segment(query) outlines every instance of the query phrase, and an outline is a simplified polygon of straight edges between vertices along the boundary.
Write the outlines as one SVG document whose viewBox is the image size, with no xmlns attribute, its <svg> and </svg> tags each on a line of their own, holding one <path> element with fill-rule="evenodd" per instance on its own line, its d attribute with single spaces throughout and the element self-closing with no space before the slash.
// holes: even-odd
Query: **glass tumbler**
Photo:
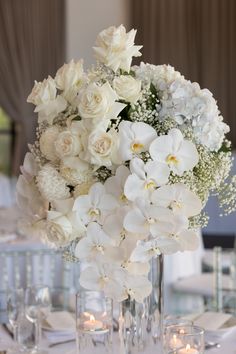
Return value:
<svg viewBox="0 0 236 354">
<path fill-rule="evenodd" d="M 77 354 L 81 354 L 112 353 L 112 343 L 113 321 L 113 307 L 112 300 L 105 296 L 103 292 L 81 290 L 76 296 L 76 330 L 77 350 Z"/>
</svg>

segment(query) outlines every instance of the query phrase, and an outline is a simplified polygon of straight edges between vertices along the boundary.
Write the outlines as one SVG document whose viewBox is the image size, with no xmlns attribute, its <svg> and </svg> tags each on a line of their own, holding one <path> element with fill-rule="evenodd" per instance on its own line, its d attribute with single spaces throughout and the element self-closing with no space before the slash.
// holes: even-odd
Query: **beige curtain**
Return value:
<svg viewBox="0 0 236 354">
<path fill-rule="evenodd" d="M 54 75 L 58 66 L 63 64 L 65 55 L 64 22 L 64 0 L 0 0 L 0 105 L 6 112 L 14 122 L 16 132 L 15 139 L 12 170 L 13 174 L 17 174 L 25 152 L 27 148 L 27 143 L 33 142 L 36 123 L 36 118 L 33 112 L 33 106 L 26 103 L 26 99 L 31 90 L 35 80 L 40 81 L 49 74 Z"/>
<path fill-rule="evenodd" d="M 207 87 L 212 91 L 218 102 L 219 107 L 225 119 L 231 127 L 230 137 L 233 141 L 236 148 L 236 108 L 234 96 L 236 77 L 236 0 L 132 0 L 132 24 L 138 31 L 136 43 L 144 45 L 143 54 L 141 60 L 155 64 L 169 63 L 184 74 L 188 78 L 194 81 L 198 81 L 202 87 Z"/>
</svg>

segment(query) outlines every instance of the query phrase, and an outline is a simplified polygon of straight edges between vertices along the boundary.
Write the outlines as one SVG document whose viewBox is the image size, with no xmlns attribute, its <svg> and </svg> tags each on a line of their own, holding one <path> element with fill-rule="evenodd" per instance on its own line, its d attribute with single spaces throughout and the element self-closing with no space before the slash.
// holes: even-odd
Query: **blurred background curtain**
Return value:
<svg viewBox="0 0 236 354">
<path fill-rule="evenodd" d="M 136 43 L 144 45 L 141 60 L 145 62 L 150 62 L 154 64 L 162 64 L 167 63 L 172 65 L 178 70 L 182 72 L 187 78 L 200 83 L 201 87 L 207 87 L 212 91 L 217 101 L 222 114 L 231 128 L 230 138 L 236 148 L 236 111 L 235 98 L 236 66 L 236 0 L 132 0 L 132 26 L 138 29 Z"/>
<path fill-rule="evenodd" d="M 48 74 L 53 76 L 59 66 L 63 64 L 65 57 L 65 18 L 64 0 L 0 0 L 0 105 L 14 122 L 15 132 L 15 139 L 12 169 L 12 174 L 17 174 L 27 148 L 27 143 L 32 142 L 34 138 L 34 132 L 36 124 L 36 117 L 33 111 L 33 105 L 26 103 L 27 97 L 30 93 L 35 80 L 39 81 L 48 76 Z"/>
</svg>

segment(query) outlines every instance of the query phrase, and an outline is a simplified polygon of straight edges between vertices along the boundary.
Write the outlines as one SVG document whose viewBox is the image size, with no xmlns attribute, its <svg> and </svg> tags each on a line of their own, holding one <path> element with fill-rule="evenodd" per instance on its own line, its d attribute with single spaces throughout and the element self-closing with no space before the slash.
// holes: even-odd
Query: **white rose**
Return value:
<svg viewBox="0 0 236 354">
<path fill-rule="evenodd" d="M 72 233 L 73 229 L 71 223 L 66 216 L 64 216 L 59 213 L 58 213 L 60 215 L 52 219 L 49 215 L 49 219 L 46 225 L 46 231 L 47 237 L 49 242 L 57 246 L 57 247 L 64 246 L 65 246 L 70 243 L 73 239 L 73 235 Z M 51 213 L 55 213 L 57 214 L 56 212 L 48 212 Z"/>
<path fill-rule="evenodd" d="M 122 24 L 117 28 L 113 26 L 106 29 L 101 32 L 98 36 L 96 42 L 96 47 L 92 48 L 94 49 L 96 59 L 103 63 L 114 71 L 116 72 L 118 69 L 122 69 L 126 71 L 130 70 L 132 60 L 132 56 L 137 57 L 142 54 L 138 51 L 143 47 L 134 45 L 134 39 L 137 32 L 133 29 L 127 33 L 125 28 Z"/>
<path fill-rule="evenodd" d="M 43 155 L 50 161 L 56 161 L 58 158 L 58 156 L 57 156 L 54 143 L 57 138 L 59 134 L 59 130 L 58 127 L 54 126 L 52 126 L 45 130 L 42 134 L 39 141 L 40 145 L 40 149 Z"/>
<path fill-rule="evenodd" d="M 75 86 L 75 84 L 78 88 L 82 82 L 83 84 L 84 78 L 83 64 L 83 60 L 76 61 L 75 63 L 73 59 L 68 63 L 63 65 L 57 72 L 55 78 L 56 84 L 59 89 L 67 91 L 69 89 L 73 86 Z"/>
<path fill-rule="evenodd" d="M 57 72 L 55 78 L 56 84 L 59 89 L 64 91 L 63 93 L 63 97 L 69 102 L 74 105 L 75 104 L 75 100 L 79 91 L 79 90 L 84 83 L 85 81 L 85 75 L 83 69 L 83 60 L 79 60 L 78 62 L 74 62 L 74 60 L 71 60 L 68 64 L 64 64 Z"/>
<path fill-rule="evenodd" d="M 65 131 L 60 133 L 55 141 L 55 148 L 57 155 L 61 158 L 68 156 L 74 156 L 78 155 L 81 150 L 81 144 L 78 136 L 74 134 L 70 131 Z"/>
<path fill-rule="evenodd" d="M 33 103 L 36 107 L 34 111 L 39 114 L 39 124 L 45 120 L 50 124 L 52 124 L 55 117 L 66 108 L 67 104 L 65 99 L 59 95 L 57 97 L 57 91 L 55 82 L 50 76 L 42 82 L 36 82 L 31 93 L 27 98 L 27 102 Z"/>
<path fill-rule="evenodd" d="M 88 162 L 97 166 L 105 166 L 110 167 L 113 161 L 114 151 L 117 146 L 116 142 L 118 135 L 113 132 L 108 133 L 98 129 L 89 134 L 87 145 L 87 148 L 82 156 Z"/>
<path fill-rule="evenodd" d="M 80 116 L 84 119 L 86 126 L 90 127 L 90 128 L 96 125 L 101 124 L 105 130 L 109 124 L 109 120 L 117 117 L 120 112 L 126 105 L 115 101 L 119 98 L 114 90 L 113 90 L 108 82 L 107 82 L 101 86 L 99 86 L 95 83 L 92 83 L 85 88 L 80 94 L 78 100 L 78 109 Z"/>
<path fill-rule="evenodd" d="M 131 76 L 127 75 L 122 75 L 119 77 L 115 77 L 114 81 L 113 82 L 113 87 L 117 93 L 120 98 L 126 101 L 131 103 L 135 103 L 140 97 L 141 89 L 141 81 L 136 79 Z"/>
<path fill-rule="evenodd" d="M 27 98 L 27 102 L 32 103 L 37 106 L 41 104 L 55 99 L 56 97 L 57 91 L 55 81 L 51 78 L 53 77 L 49 76 L 48 79 L 44 79 L 43 82 L 39 82 L 35 81 L 35 83 L 31 93 Z"/>
</svg>

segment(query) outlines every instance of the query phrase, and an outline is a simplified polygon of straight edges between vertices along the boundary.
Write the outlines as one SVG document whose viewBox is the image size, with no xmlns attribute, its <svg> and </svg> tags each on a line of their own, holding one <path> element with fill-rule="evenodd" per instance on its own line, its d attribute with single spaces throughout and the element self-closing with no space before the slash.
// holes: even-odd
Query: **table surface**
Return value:
<svg viewBox="0 0 236 354">
<path fill-rule="evenodd" d="M 236 328 L 234 331 L 230 332 L 230 334 L 221 341 L 221 347 L 217 349 L 215 348 L 216 349 L 207 350 L 206 353 L 213 354 L 236 354 Z M 71 343 L 61 344 L 53 347 L 49 349 L 48 350 L 48 354 L 76 354 L 75 343 L 76 342 L 69 342 Z M 12 339 L 2 326 L 0 326 L 0 350 L 3 349 L 3 350 L 10 347 L 12 343 Z M 113 349 L 113 353 L 118 353 L 118 346 L 114 346 L 116 347 Z M 154 353 L 145 353 L 148 354 L 156 354 Z M 115 341 L 117 341 L 116 335 L 115 337 Z M 106 354 L 104 353 L 100 352 L 102 353 L 100 354 Z"/>
</svg>

